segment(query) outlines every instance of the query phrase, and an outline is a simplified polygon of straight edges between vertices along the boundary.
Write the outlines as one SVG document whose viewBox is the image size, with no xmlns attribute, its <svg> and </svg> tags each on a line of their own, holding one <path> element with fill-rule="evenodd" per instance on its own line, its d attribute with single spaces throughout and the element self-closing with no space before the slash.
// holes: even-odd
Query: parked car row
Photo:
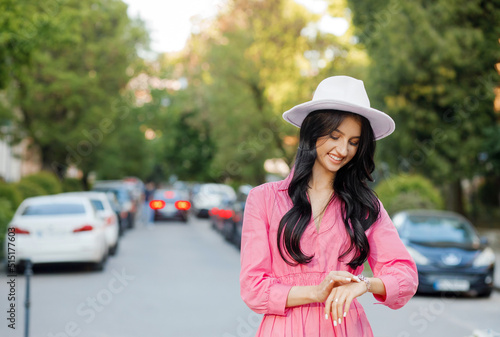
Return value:
<svg viewBox="0 0 500 337">
<path fill-rule="evenodd" d="M 211 186 L 211 189 L 218 192 L 213 192 L 217 196 L 213 196 L 211 200 L 219 200 L 219 202 L 213 205 L 208 211 L 208 215 L 211 221 L 213 228 L 223 236 L 225 240 L 235 245 L 239 250 L 241 243 L 241 237 L 243 218 L 246 200 L 250 191 L 253 186 L 247 185 L 243 185 L 239 187 L 236 194 L 230 186 L 224 185 L 218 190 Z"/>
<path fill-rule="evenodd" d="M 25 199 L 18 208 L 8 226 L 8 235 L 14 236 L 15 246 L 15 260 L 9 259 L 8 244 L 5 244 L 5 255 L 9 263 L 14 262 L 18 268 L 22 268 L 28 259 L 34 264 L 57 263 L 88 263 L 96 270 L 103 270 L 108 257 L 117 254 L 118 250 L 120 237 L 126 229 L 133 228 L 135 221 L 137 206 L 141 199 L 142 191 L 134 195 L 132 192 L 139 184 L 128 181 L 100 181 L 95 184 L 92 191 L 63 193 L 54 195 L 40 196 Z"/>
</svg>

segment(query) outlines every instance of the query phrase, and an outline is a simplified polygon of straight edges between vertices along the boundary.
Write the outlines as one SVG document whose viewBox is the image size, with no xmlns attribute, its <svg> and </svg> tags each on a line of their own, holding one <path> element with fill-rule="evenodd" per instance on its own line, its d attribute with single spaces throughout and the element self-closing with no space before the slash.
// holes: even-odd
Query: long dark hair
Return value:
<svg viewBox="0 0 500 337">
<path fill-rule="evenodd" d="M 331 134 L 342 122 L 346 117 L 351 116 L 361 122 L 361 133 L 358 148 L 354 157 L 336 173 L 333 183 L 334 194 L 332 198 L 340 198 L 343 222 L 350 239 L 350 246 L 339 258 L 339 260 L 355 249 L 354 258 L 347 264 L 354 269 L 366 262 L 370 247 L 365 232 L 378 218 L 380 210 L 378 200 L 372 190 L 368 187 L 366 180 L 373 181 L 371 174 L 375 167 L 373 158 L 375 150 L 375 143 L 373 131 L 369 122 L 365 117 L 345 111 L 329 110 L 319 110 L 311 113 L 305 118 L 301 126 L 299 147 L 296 155 L 294 173 L 287 192 L 293 203 L 293 207 L 284 215 L 279 224 L 277 241 L 280 254 L 284 261 L 290 265 L 305 264 L 309 263 L 313 257 L 305 255 L 300 248 L 300 240 L 311 218 L 312 212 L 311 205 L 307 198 L 308 184 L 312 176 L 312 169 L 317 157 L 316 144 L 318 138 Z"/>
</svg>

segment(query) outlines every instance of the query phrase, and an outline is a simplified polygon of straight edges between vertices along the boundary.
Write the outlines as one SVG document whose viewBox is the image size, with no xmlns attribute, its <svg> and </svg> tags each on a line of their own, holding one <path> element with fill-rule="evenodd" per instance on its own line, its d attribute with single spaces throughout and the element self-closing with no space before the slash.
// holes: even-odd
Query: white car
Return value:
<svg viewBox="0 0 500 337">
<path fill-rule="evenodd" d="M 109 197 L 103 192 L 87 191 L 89 192 L 77 192 L 63 193 L 58 195 L 81 196 L 89 198 L 97 212 L 97 214 L 103 221 L 104 229 L 107 243 L 110 255 L 115 255 L 117 251 L 118 247 L 119 230 L 120 230 L 119 220 L 109 200 Z"/>
<path fill-rule="evenodd" d="M 14 244 L 16 265 L 22 264 L 23 260 L 30 259 L 33 264 L 68 262 L 83 262 L 92 263 L 95 270 L 103 270 L 108 256 L 108 248 L 102 219 L 98 215 L 89 198 L 81 196 L 56 195 L 27 198 L 23 201 L 16 211 L 13 218 L 8 227 L 9 238 L 13 234 L 14 240 L 8 242 Z M 6 256 L 10 255 L 5 244 Z"/>
<path fill-rule="evenodd" d="M 232 201 L 236 200 L 236 194 L 234 190 L 231 186 L 224 184 L 209 183 L 205 183 L 200 186 L 198 192 L 194 195 L 192 204 L 193 212 L 199 217 L 209 217 L 209 211 L 216 207 L 220 207 L 223 201 Z"/>
</svg>

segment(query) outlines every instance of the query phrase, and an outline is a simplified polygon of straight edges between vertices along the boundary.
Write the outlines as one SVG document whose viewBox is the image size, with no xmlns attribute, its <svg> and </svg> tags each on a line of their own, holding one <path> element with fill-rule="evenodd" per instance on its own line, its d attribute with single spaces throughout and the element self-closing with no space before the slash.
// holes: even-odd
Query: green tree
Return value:
<svg viewBox="0 0 500 337">
<path fill-rule="evenodd" d="M 235 0 L 227 2 L 226 6 L 213 21 L 198 23 L 199 33 L 192 35 L 186 50 L 181 76 L 186 78 L 201 118 L 208 121 L 217 150 L 210 169 L 213 179 L 243 181 L 254 184 L 263 182 L 265 178 L 263 164 L 266 159 L 280 157 L 291 163 L 296 149 L 296 144 L 284 142 L 287 136 L 297 137 L 298 129 L 285 123 L 281 118 L 282 113 L 296 104 L 310 100 L 314 89 L 321 79 L 344 71 L 358 69 L 362 52 L 345 37 L 341 38 L 320 31 L 313 26 L 320 18 L 292 0 L 252 1 Z M 339 10 L 332 6 L 332 11 Z"/>
<path fill-rule="evenodd" d="M 10 74 L 13 81 L 12 85 L 15 96 L 8 100 L 7 108 L 12 112 L 10 117 L 15 127 L 13 134 L 21 138 L 29 137 L 40 152 L 43 169 L 55 171 L 61 178 L 69 164 L 72 163 L 84 169 L 84 178 L 88 173 L 87 168 L 95 168 L 96 150 L 106 140 L 106 136 L 116 127 L 117 119 L 122 118 L 123 113 L 115 103 L 121 101 L 121 92 L 125 87 L 138 60 L 137 49 L 147 44 L 147 36 L 141 22 L 130 20 L 126 14 L 127 7 L 121 0 L 86 0 L 82 1 L 64 0 L 50 2 L 50 11 L 46 9 L 49 3 L 23 0 L 37 13 L 44 13 L 43 25 L 36 26 L 33 40 L 37 41 L 34 48 L 30 50 L 29 62 L 13 69 Z M 7 33 L 15 31 L 15 25 L 11 24 Z M 6 14 L 0 12 L 0 17 Z"/>
<path fill-rule="evenodd" d="M 393 0 L 372 1 L 348 1 L 354 13 L 353 20 L 357 28 L 358 39 L 365 46 L 372 61 L 369 73 L 369 85 L 377 106 L 384 107 L 395 120 L 398 128 L 390 140 L 383 142 L 383 158 L 395 168 L 405 172 L 416 172 L 448 186 L 447 208 L 465 213 L 461 184 L 462 179 L 471 177 L 485 168 L 478 155 L 485 139 L 484 128 L 498 123 L 493 108 L 494 89 L 499 79 L 494 66 L 500 59 L 498 40 L 500 33 L 500 0 L 484 1 L 476 0 L 465 2 L 441 0 L 432 1 L 418 0 L 411 1 Z"/>
</svg>

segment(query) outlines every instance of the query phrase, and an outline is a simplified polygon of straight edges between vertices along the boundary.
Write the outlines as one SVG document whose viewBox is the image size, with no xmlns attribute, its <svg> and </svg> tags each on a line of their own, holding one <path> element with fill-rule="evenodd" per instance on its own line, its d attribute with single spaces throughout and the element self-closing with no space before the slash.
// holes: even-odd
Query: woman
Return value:
<svg viewBox="0 0 500 337">
<path fill-rule="evenodd" d="M 241 297 L 252 310 L 265 315 L 256 336 L 373 336 L 367 317 L 356 298 L 368 292 L 372 293 L 377 301 L 393 309 L 401 308 L 416 292 L 418 282 L 415 264 L 402 243 L 386 211 L 366 183 L 374 169 L 375 140 L 389 135 L 395 128 L 393 120 L 383 112 L 372 109 L 362 81 L 346 76 L 335 76 L 323 80 L 316 90 L 312 101 L 301 104 L 282 114 L 285 120 L 301 128 L 299 145 L 294 166 L 288 177 L 282 181 L 263 184 L 251 190 L 247 200 L 244 214 L 241 251 Z M 366 259 L 375 277 L 367 278 L 361 274 Z"/>
</svg>

